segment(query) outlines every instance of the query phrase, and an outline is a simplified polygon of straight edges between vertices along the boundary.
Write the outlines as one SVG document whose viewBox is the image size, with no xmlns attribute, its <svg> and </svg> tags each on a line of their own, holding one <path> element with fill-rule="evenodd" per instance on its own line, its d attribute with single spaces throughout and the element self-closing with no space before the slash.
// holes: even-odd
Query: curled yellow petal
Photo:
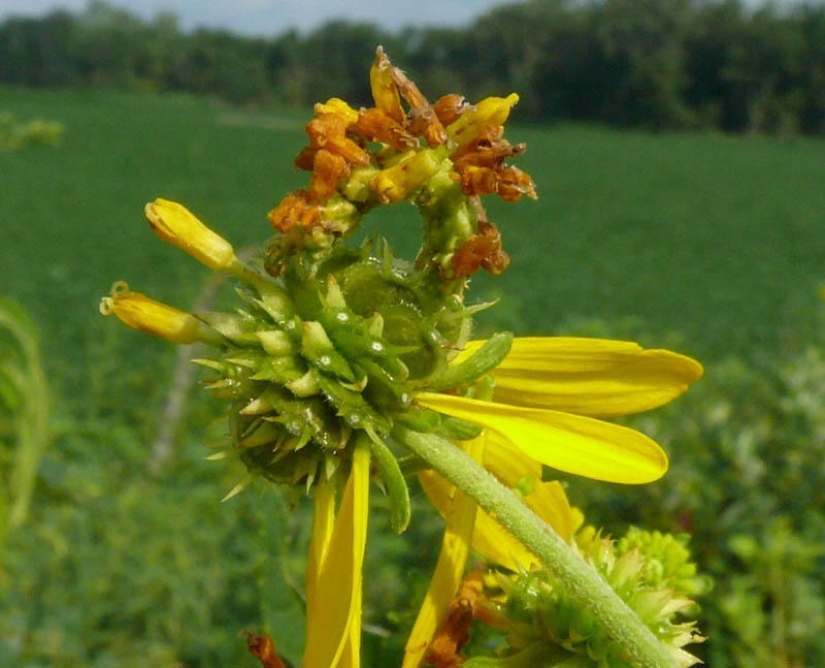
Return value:
<svg viewBox="0 0 825 668">
<path fill-rule="evenodd" d="M 667 470 L 667 456 L 655 442 L 633 429 L 587 417 L 555 411 L 520 407 L 441 394 L 423 393 L 416 396 L 418 403 L 433 410 L 482 425 L 514 444 L 526 455 L 558 470 L 604 481 L 633 484 L 652 482 L 662 476 Z"/>
<path fill-rule="evenodd" d="M 459 145 L 467 143 L 477 136 L 486 128 L 491 125 L 500 126 L 504 124 L 508 117 L 511 109 L 519 100 L 517 93 L 512 93 L 505 98 L 497 97 L 488 97 L 464 111 L 458 119 L 447 127 L 447 133 L 450 138 Z"/>
<path fill-rule="evenodd" d="M 211 340 L 213 337 L 207 327 L 193 316 L 160 302 L 154 300 L 141 293 L 131 291 L 125 282 L 119 281 L 113 285 L 109 296 L 102 298 L 99 311 L 104 315 L 115 315 L 125 324 L 135 329 L 181 344 L 187 344 L 203 340 Z"/>
<path fill-rule="evenodd" d="M 232 245 L 226 240 L 205 225 L 186 208 L 178 203 L 163 199 L 158 199 L 147 204 L 145 210 L 146 217 L 156 235 L 165 241 L 183 250 L 211 269 L 226 270 L 233 266 L 237 261 Z"/>
<path fill-rule="evenodd" d="M 645 411 L 667 403 L 681 394 L 703 374 L 702 366 L 693 359 L 667 350 L 645 349 L 632 342 L 572 337 L 523 337 L 514 339 L 510 353 L 493 372 L 496 383 L 494 398 L 497 402 L 529 407 L 549 409 L 595 417 L 611 417 Z M 468 355 L 480 348 L 483 342 L 471 342 L 461 356 Z"/>
<path fill-rule="evenodd" d="M 316 500 L 316 514 L 308 563 L 307 590 L 307 644 L 302 663 L 303 667 L 329 666 L 333 668 L 347 668 L 359 665 L 360 645 L 362 571 L 367 529 L 370 461 L 369 445 L 359 442 L 353 452 L 352 470 L 344 491 L 340 507 L 333 522 L 331 516 L 334 501 L 329 483 L 317 486 L 322 498 Z"/>
<path fill-rule="evenodd" d="M 401 103 L 400 93 L 397 86 L 392 77 L 392 65 L 382 48 L 377 47 L 375 59 L 369 74 L 371 90 L 376 107 L 397 122 L 402 123 L 405 116 Z"/>
</svg>

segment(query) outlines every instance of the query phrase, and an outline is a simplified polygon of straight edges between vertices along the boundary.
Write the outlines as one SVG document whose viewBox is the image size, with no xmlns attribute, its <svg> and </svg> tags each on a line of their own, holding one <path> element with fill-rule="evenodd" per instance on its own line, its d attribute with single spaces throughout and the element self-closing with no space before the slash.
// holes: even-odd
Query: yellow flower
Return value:
<svg viewBox="0 0 825 668">
<path fill-rule="evenodd" d="M 232 244 L 206 226 L 185 207 L 178 203 L 159 198 L 153 202 L 146 204 L 145 213 L 154 233 L 163 240 L 185 251 L 213 270 L 227 270 L 237 263 Z"/>
<path fill-rule="evenodd" d="M 188 344 L 200 341 L 215 343 L 221 337 L 215 337 L 216 333 L 193 316 L 150 298 L 140 293 L 131 291 L 127 283 L 118 280 L 111 288 L 110 295 L 102 298 L 99 311 L 104 315 L 115 315 L 128 326 L 179 344 Z"/>
<path fill-rule="evenodd" d="M 566 472 L 606 481 L 625 483 L 644 483 L 656 480 L 667 471 L 667 456 L 655 442 L 633 429 L 598 419 L 644 411 L 664 404 L 681 394 L 702 375 L 702 366 L 690 358 L 665 350 L 646 350 L 633 343 L 597 338 L 515 338 L 509 356 L 492 372 L 496 385 L 492 402 L 445 394 L 421 393 L 415 398 L 419 404 L 438 412 L 479 424 L 491 432 L 496 440 L 514 445 L 524 454 L 546 465 Z M 480 343 L 471 343 L 464 355 L 480 348 Z"/>
<path fill-rule="evenodd" d="M 439 412 L 484 426 L 481 437 L 462 445 L 504 484 L 521 492 L 525 503 L 563 538 L 569 540 L 577 520 L 560 485 L 541 481 L 541 464 L 594 479 L 625 483 L 651 482 L 666 473 L 667 456 L 655 442 L 635 430 L 595 418 L 629 414 L 657 407 L 677 397 L 702 375 L 702 367 L 692 359 L 664 350 L 646 350 L 633 343 L 598 339 L 557 337 L 553 338 L 516 338 L 507 357 L 493 372 L 495 387 L 491 401 L 434 393 L 417 394 L 417 403 Z M 492 562 L 515 571 L 529 569 L 537 560 L 486 513 L 475 509 L 473 502 L 433 471 L 419 476 L 426 493 L 447 520 L 447 529 L 434 577 L 409 639 L 403 666 L 409 668 L 418 667 L 462 580 L 470 545 Z M 461 362 L 479 349 L 483 342 L 471 342 L 455 363 Z"/>
</svg>

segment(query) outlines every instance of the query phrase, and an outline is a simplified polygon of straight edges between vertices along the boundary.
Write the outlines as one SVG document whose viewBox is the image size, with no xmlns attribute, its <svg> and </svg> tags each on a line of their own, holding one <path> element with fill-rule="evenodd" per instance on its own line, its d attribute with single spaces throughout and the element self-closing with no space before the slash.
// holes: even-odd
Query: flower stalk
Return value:
<svg viewBox="0 0 825 668">
<path fill-rule="evenodd" d="M 631 659 L 642 668 L 668 668 L 678 666 L 669 650 L 652 633 L 633 610 L 628 607 L 608 584 L 583 560 L 543 521 L 531 512 L 513 492 L 499 482 L 471 457 L 448 441 L 432 434 L 428 435 L 398 427 L 394 432 L 394 436 L 493 516 L 541 560 L 542 564 L 564 582 L 570 594 L 594 615 L 616 642 L 622 645 Z"/>
</svg>

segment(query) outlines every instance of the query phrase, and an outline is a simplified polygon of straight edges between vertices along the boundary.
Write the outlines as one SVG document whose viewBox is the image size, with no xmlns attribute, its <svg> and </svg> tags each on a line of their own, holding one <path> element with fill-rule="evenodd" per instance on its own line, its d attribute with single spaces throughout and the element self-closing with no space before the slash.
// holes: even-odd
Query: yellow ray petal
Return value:
<svg viewBox="0 0 825 668">
<path fill-rule="evenodd" d="M 322 666 L 354 668 L 359 665 L 362 571 L 367 529 L 370 457 L 368 444 L 357 444 L 353 453 L 352 470 L 344 492 L 341 504 L 325 548 L 322 543 L 310 550 L 310 558 L 319 561 L 313 589 L 309 588 L 312 573 L 308 579 L 308 611 L 307 644 L 302 663 L 303 668 Z M 319 522 L 322 533 L 328 531 L 328 503 L 322 508 L 324 515 Z M 310 593 L 315 602 L 309 606 Z"/>
<path fill-rule="evenodd" d="M 307 618 L 311 620 L 317 617 L 319 607 L 323 604 L 324 597 L 318 590 L 318 583 L 328 550 L 334 526 L 336 497 L 334 480 L 322 480 L 315 486 L 314 497 L 314 516 L 307 563 L 306 588 L 307 604 Z"/>
<path fill-rule="evenodd" d="M 479 510 L 472 541 L 473 547 L 487 559 L 516 572 L 523 569 L 528 570 L 534 565 L 538 564 L 539 560 L 487 513 Z M 564 540 L 569 540 L 573 524 L 571 509 L 561 486 L 558 482 L 537 483 L 532 493 L 524 499 L 525 504 L 555 530 Z"/>
<path fill-rule="evenodd" d="M 632 342 L 570 337 L 523 337 L 514 339 L 510 354 L 493 372 L 496 382 L 494 401 L 516 405 L 556 410 L 595 417 L 610 417 L 648 410 L 667 403 L 681 394 L 703 374 L 703 368 L 695 360 L 666 350 L 646 350 Z M 473 341 L 456 361 L 477 350 L 483 342 Z"/>
<path fill-rule="evenodd" d="M 511 488 L 515 487 L 522 479 L 529 478 L 539 482 L 542 477 L 542 466 L 540 462 L 534 459 L 524 456 L 520 449 L 505 439 L 492 432 L 487 433 L 489 447 L 485 447 L 483 461 L 483 466 L 505 485 Z"/>
<path fill-rule="evenodd" d="M 416 668 L 420 665 L 435 634 L 447 614 L 450 603 L 462 581 L 470 547 L 473 528 L 478 510 L 475 501 L 463 493 L 456 493 L 454 486 L 449 492 L 449 499 L 444 499 L 442 509 L 447 525 L 434 575 L 407 642 L 402 668 Z M 482 436 L 469 442 L 467 452 L 477 460 L 482 458 L 486 437 Z M 426 479 L 436 484 L 444 480 L 447 488 L 452 487 L 439 475 L 425 471 L 421 476 L 423 486 Z"/>
<path fill-rule="evenodd" d="M 214 339 L 214 333 L 210 333 L 207 327 L 193 316 L 163 303 L 152 299 L 141 293 L 132 291 L 124 281 L 117 281 L 111 288 L 110 295 L 103 298 L 100 304 L 100 312 L 104 315 L 116 315 L 125 325 L 179 344 L 189 344 L 197 341 Z"/>
<path fill-rule="evenodd" d="M 656 443 L 637 431 L 618 425 L 586 417 L 555 411 L 518 407 L 442 394 L 422 393 L 415 396 L 418 403 L 432 410 L 480 424 L 510 441 L 528 456 L 556 469 L 604 481 L 626 483 L 644 483 L 654 481 L 663 475 L 667 469 L 667 456 Z"/>
</svg>

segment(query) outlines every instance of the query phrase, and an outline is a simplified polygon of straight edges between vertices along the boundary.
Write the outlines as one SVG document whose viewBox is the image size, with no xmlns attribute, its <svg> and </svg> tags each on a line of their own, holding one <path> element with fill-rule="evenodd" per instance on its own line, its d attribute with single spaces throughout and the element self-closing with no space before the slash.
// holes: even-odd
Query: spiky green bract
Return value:
<svg viewBox="0 0 825 668">
<path fill-rule="evenodd" d="M 697 575 L 695 564 L 691 562 L 685 538 L 632 528 L 625 537 L 616 542 L 602 536 L 591 527 L 585 527 L 574 538 L 581 555 L 668 648 L 676 665 L 686 667 L 699 663 L 698 659 L 683 649 L 684 645 L 702 641 L 692 619 L 698 608 L 690 598 L 708 591 L 708 580 Z M 605 668 L 634 668 L 635 664 L 620 645 L 608 636 L 590 612 L 568 596 L 564 586 L 548 570 L 538 570 L 527 573 L 499 576 L 498 581 L 506 598 L 499 611 L 507 621 L 509 649 L 498 659 L 472 660 L 464 664 L 470 668 L 511 666 L 513 660 L 540 656 L 542 661 L 529 665 Z"/>
<path fill-rule="evenodd" d="M 337 246 L 322 263 L 308 267 L 296 261 L 277 279 L 264 278 L 238 290 L 244 306 L 234 314 L 210 313 L 199 318 L 224 337 L 225 347 L 217 358 L 197 360 L 218 374 L 206 383 L 218 396 L 229 399 L 234 444 L 248 470 L 278 483 L 311 485 L 321 476 L 329 480 L 340 468 L 348 472 L 354 436 L 365 433 L 372 443 L 376 474 L 393 500 L 393 524 L 401 531 L 409 518 L 406 483 L 386 441 L 396 422 L 418 431 L 465 435 L 477 432 L 477 428 L 416 406 L 413 401 L 414 392 L 430 388 L 464 388 L 489 372 L 509 351 L 512 336 L 500 334 L 459 365 L 448 365 L 469 337 L 472 309 L 465 307 L 460 297 L 430 290 L 426 275 L 395 260 L 382 240 L 354 249 Z"/>
</svg>

